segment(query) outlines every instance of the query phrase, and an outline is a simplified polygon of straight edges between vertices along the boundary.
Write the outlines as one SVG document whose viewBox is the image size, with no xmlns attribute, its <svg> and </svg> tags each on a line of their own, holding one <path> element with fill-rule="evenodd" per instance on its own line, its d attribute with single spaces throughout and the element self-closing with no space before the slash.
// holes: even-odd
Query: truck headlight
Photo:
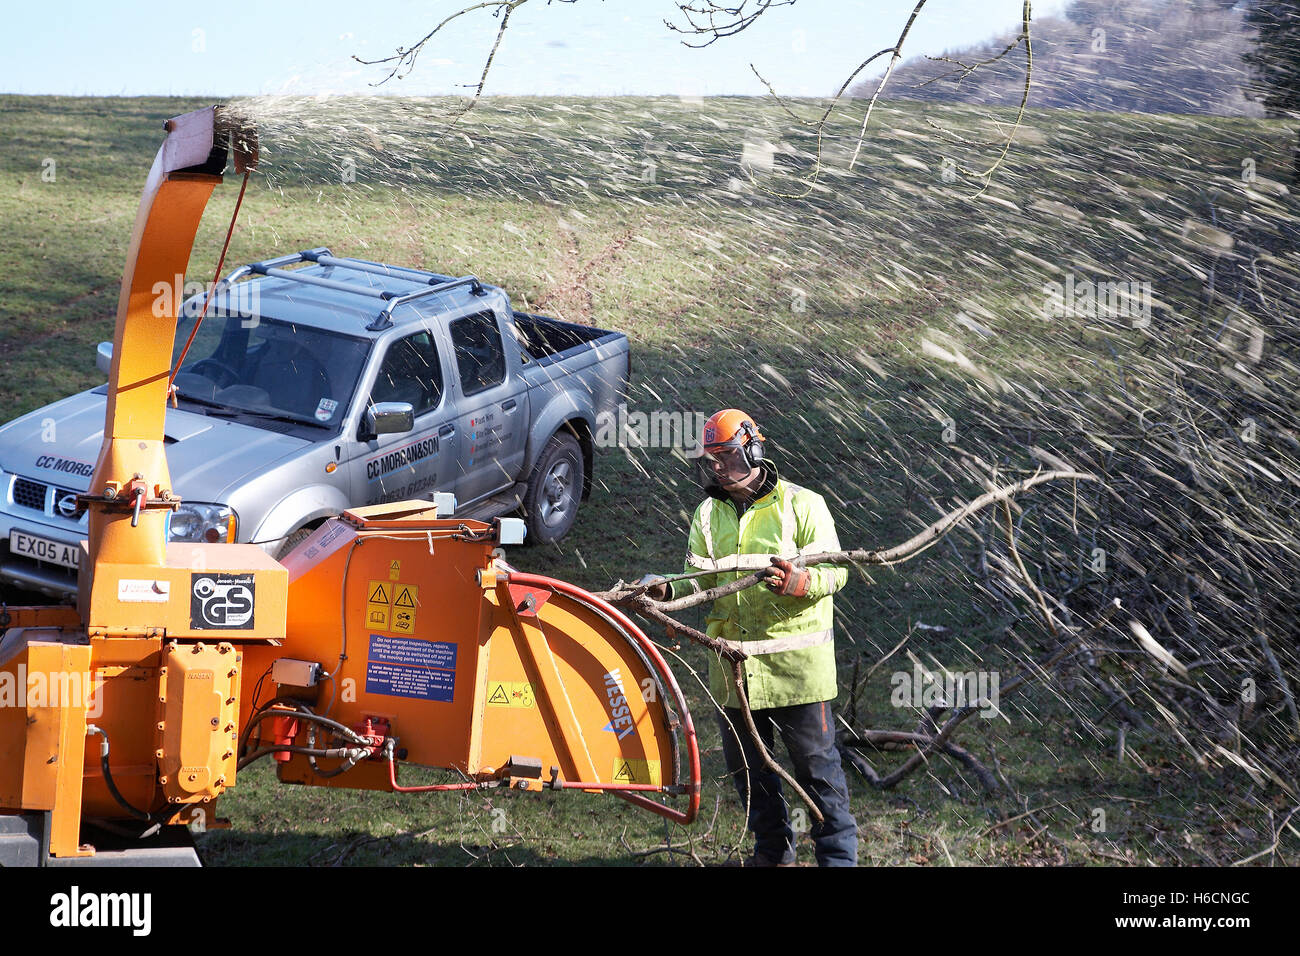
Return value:
<svg viewBox="0 0 1300 956">
<path fill-rule="evenodd" d="M 238 519 L 234 510 L 226 505 L 196 502 L 184 502 L 169 515 L 168 536 L 170 541 L 215 543 L 235 541 Z"/>
</svg>

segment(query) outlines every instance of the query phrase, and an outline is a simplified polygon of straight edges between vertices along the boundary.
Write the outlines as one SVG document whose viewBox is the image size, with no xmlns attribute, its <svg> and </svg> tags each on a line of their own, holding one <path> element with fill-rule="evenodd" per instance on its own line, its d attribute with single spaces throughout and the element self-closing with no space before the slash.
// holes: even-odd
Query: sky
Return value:
<svg viewBox="0 0 1300 956">
<path fill-rule="evenodd" d="M 350 57 L 377 58 L 414 43 L 442 18 L 468 5 L 471 0 L 315 0 L 311 4 L 236 0 L 206 9 L 159 3 L 68 0 L 53 14 L 41 3 L 14 4 L 6 14 L 9 48 L 0 67 L 0 92 L 25 94 L 246 96 L 264 94 L 391 93 L 426 96 L 459 93 L 477 81 L 498 22 L 484 11 L 463 18 L 426 48 L 410 76 L 376 87 L 387 71 L 355 63 Z M 513 15 L 484 92 L 510 95 L 763 94 L 766 90 L 749 66 L 752 62 L 781 94 L 827 96 L 870 54 L 893 44 L 916 0 L 799 0 L 792 6 L 770 9 L 752 28 L 705 49 L 687 49 L 662 21 L 679 16 L 674 0 L 578 0 L 572 3 L 531 0 Z M 904 55 L 941 54 L 1017 27 L 1022 0 L 929 0 L 909 38 Z M 1034 18 L 1060 13 L 1067 0 L 1035 0 Z"/>
</svg>

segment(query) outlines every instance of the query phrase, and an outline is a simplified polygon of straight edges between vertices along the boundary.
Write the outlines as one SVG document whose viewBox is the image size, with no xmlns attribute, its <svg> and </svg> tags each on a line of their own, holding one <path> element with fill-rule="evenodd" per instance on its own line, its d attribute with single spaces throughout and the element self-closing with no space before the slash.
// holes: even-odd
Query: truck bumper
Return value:
<svg viewBox="0 0 1300 956">
<path fill-rule="evenodd" d="M 77 574 L 69 569 L 47 566 L 40 562 L 33 562 L 9 557 L 0 562 L 0 579 L 17 584 L 21 587 L 59 597 L 75 594 L 77 589 Z"/>
</svg>

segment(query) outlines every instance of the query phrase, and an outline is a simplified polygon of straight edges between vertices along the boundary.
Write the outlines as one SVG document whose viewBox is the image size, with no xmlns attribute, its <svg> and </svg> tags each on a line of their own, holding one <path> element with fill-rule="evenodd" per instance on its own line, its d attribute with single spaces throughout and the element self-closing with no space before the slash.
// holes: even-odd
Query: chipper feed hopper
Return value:
<svg viewBox="0 0 1300 956">
<path fill-rule="evenodd" d="M 439 516 L 435 502 L 412 501 L 358 508 L 327 521 L 280 563 L 252 543 L 168 543 L 167 520 L 179 501 L 171 489 L 163 430 L 177 320 L 172 310 L 157 316 L 155 286 L 185 274 L 201 215 L 230 158 L 244 176 L 257 164 L 255 132 L 217 107 L 174 118 L 152 166 L 131 239 L 118 308 L 103 442 L 90 487 L 78 502 L 89 512 L 76 607 L 8 607 L 0 622 L 0 863 L 62 864 L 131 861 L 133 850 L 105 850 L 103 833 L 134 839 L 195 824 L 221 825 L 214 805 L 249 761 L 270 758 L 285 783 L 409 792 L 499 787 L 607 792 L 684 824 L 694 819 L 699 803 L 699 756 L 687 703 L 657 649 L 625 615 L 578 587 L 510 567 L 499 548 L 519 533 L 511 518 L 486 523 Z M 403 765 L 447 770 L 442 783 L 405 787 L 398 779 Z M 177 858 L 168 850 L 136 855 L 152 864 Z"/>
</svg>

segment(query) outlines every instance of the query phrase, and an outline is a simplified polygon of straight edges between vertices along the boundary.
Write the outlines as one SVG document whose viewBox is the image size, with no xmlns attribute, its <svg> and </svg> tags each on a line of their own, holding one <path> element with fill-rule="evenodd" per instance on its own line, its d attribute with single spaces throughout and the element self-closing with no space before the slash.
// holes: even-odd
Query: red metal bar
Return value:
<svg viewBox="0 0 1300 956">
<path fill-rule="evenodd" d="M 452 784 L 442 784 L 408 787 L 399 786 L 396 779 L 396 764 L 391 754 L 388 761 L 390 782 L 393 792 L 406 793 L 412 793 L 442 791 L 458 791 L 478 789 L 483 785 L 474 781 Z"/>
</svg>

